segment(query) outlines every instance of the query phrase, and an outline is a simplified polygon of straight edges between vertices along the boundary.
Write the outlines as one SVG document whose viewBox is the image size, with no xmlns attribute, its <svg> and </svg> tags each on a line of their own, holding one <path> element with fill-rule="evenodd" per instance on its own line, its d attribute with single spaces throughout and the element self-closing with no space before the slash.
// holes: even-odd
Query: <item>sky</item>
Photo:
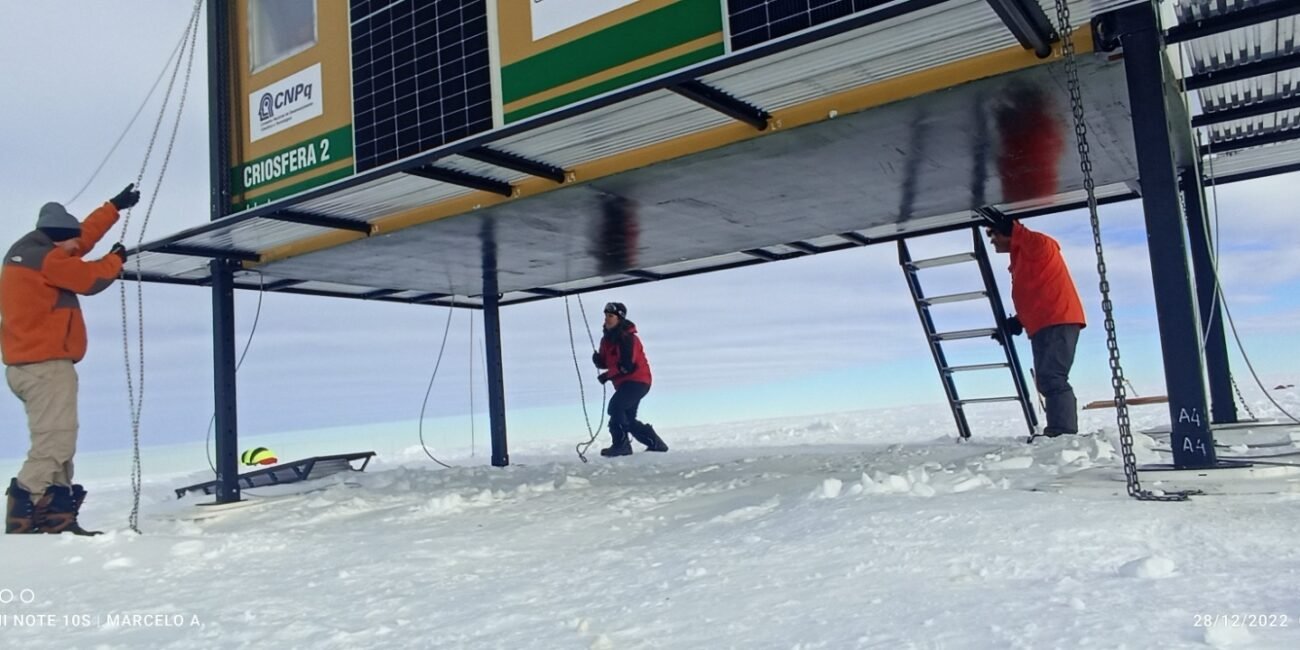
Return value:
<svg viewBox="0 0 1300 650">
<path fill-rule="evenodd" d="M 585 295 L 586 324 L 571 299 L 578 363 L 594 425 L 601 390 L 589 365 L 586 326 L 598 330 L 600 305 L 609 300 L 625 302 L 642 335 L 655 375 L 654 389 L 643 405 L 643 419 L 669 426 L 924 403 L 941 404 L 944 396 L 892 244 Z M 5 218 L 0 219 L 0 240 L 12 243 L 29 231 L 43 202 L 70 200 L 92 173 L 141 102 L 184 27 L 191 3 L 134 0 L 116 3 L 4 3 L 5 21 L 0 26 L 0 139 Z M 360 436 L 377 423 L 411 422 L 411 440 L 448 316 L 445 309 L 275 294 L 261 296 L 241 291 L 236 298 L 237 335 L 242 349 L 257 313 L 257 328 L 239 377 L 240 429 L 243 435 L 354 426 Z M 1222 283 L 1250 358 L 1268 386 L 1296 379 L 1296 325 L 1300 310 L 1300 222 L 1293 207 L 1297 174 L 1224 186 L 1218 193 Z M 212 409 L 211 295 L 207 289 L 147 284 L 143 289 L 145 359 L 141 443 L 147 446 L 202 441 Z M 510 437 L 587 437 L 563 299 L 505 308 L 501 314 Z M 1102 209 L 1104 241 L 1126 375 L 1140 394 L 1161 394 L 1163 382 L 1141 204 L 1130 201 Z M 165 180 L 158 191 L 155 168 L 145 179 L 145 197 L 125 237 L 118 226 L 91 256 L 103 255 L 114 239 L 137 242 L 146 205 L 157 196 L 144 238 L 150 241 L 209 219 L 205 47 L 201 32 L 194 77 Z M 81 377 L 80 450 L 119 449 L 131 444 L 120 296 L 117 288 L 83 300 L 91 351 L 78 368 Z M 425 438 L 436 447 L 486 434 L 480 314 L 457 310 L 429 402 Z M 1111 396 L 1091 233 L 1086 214 L 1076 212 L 1035 219 L 1029 225 L 1060 240 L 1088 313 L 1073 376 L 1081 402 Z M 158 105 L 154 102 L 83 196 L 67 206 L 80 217 L 136 179 Z M 24 454 L 27 438 L 21 403 L 11 396 L 0 398 L 0 459 Z M 942 271 L 925 285 L 931 293 L 979 288 L 971 269 Z M 965 233 L 916 241 L 916 258 L 970 248 Z M 990 315 L 976 305 L 942 314 L 940 326 L 989 326 Z M 1001 354 L 995 343 L 978 340 L 953 356 L 991 362 Z M 1233 367 L 1248 402 L 1262 399 L 1234 346 Z M 1008 394 L 1009 380 L 990 377 L 968 385 L 965 393 Z M 131 356 L 135 360 L 136 284 L 128 285 Z M 1010 296 L 1004 256 L 996 259 L 1003 296 Z M 1018 340 L 1022 360 L 1030 360 L 1028 341 Z"/>
</svg>

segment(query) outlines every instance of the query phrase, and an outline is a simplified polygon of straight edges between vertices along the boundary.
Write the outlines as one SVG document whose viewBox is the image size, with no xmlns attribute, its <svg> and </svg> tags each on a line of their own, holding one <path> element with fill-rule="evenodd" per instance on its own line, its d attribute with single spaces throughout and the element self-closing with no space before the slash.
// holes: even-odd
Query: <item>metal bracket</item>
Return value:
<svg viewBox="0 0 1300 650">
<path fill-rule="evenodd" d="M 668 87 L 668 89 L 691 100 L 727 115 L 737 120 L 749 124 L 762 132 L 768 128 L 771 116 L 767 111 L 735 97 L 723 91 L 705 84 L 697 80 L 690 80 Z"/>
<path fill-rule="evenodd" d="M 509 197 L 513 196 L 513 187 L 509 183 L 491 178 L 443 168 L 431 165 L 405 170 L 405 173 L 437 181 L 461 186 Z"/>
</svg>

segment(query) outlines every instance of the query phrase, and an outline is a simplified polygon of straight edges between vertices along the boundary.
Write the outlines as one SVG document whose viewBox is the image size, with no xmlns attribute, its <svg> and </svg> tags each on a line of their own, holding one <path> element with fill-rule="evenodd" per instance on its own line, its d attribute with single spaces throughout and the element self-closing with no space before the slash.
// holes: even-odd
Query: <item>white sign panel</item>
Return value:
<svg viewBox="0 0 1300 650">
<path fill-rule="evenodd" d="M 249 94 L 249 113 L 251 141 L 256 141 L 321 115 L 323 111 L 321 68 L 319 63 Z"/>
<path fill-rule="evenodd" d="M 633 4 L 639 0 L 531 0 L 531 18 L 533 39 L 536 41 L 568 28 L 623 7 Z"/>
</svg>

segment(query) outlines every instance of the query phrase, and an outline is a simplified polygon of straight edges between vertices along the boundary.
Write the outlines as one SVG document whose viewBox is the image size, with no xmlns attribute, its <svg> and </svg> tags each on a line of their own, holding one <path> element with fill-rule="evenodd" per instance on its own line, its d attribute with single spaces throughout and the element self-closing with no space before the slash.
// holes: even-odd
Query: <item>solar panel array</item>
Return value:
<svg viewBox="0 0 1300 650">
<path fill-rule="evenodd" d="M 489 129 L 493 126 L 486 0 L 426 0 L 422 1 L 350 0 L 355 142 L 355 164 L 358 172 L 392 162 Z"/>
<path fill-rule="evenodd" d="M 738 50 L 765 42 L 800 30 L 887 3 L 890 0 L 728 0 L 727 6 L 732 49 Z"/>
</svg>

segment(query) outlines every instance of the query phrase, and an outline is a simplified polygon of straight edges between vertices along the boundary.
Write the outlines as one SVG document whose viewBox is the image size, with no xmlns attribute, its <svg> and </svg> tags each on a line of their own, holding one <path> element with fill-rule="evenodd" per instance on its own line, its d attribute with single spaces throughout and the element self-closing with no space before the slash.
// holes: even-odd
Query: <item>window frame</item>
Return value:
<svg viewBox="0 0 1300 650">
<path fill-rule="evenodd" d="M 255 13 L 256 5 L 263 2 L 273 2 L 277 0 L 250 0 L 246 3 L 247 15 L 247 23 L 249 67 L 249 75 L 255 75 L 296 55 L 316 46 L 319 42 L 319 0 L 311 0 L 312 10 L 312 37 L 311 41 L 293 48 L 267 61 L 258 66 L 256 47 L 258 35 L 256 24 L 258 22 Z"/>
</svg>

